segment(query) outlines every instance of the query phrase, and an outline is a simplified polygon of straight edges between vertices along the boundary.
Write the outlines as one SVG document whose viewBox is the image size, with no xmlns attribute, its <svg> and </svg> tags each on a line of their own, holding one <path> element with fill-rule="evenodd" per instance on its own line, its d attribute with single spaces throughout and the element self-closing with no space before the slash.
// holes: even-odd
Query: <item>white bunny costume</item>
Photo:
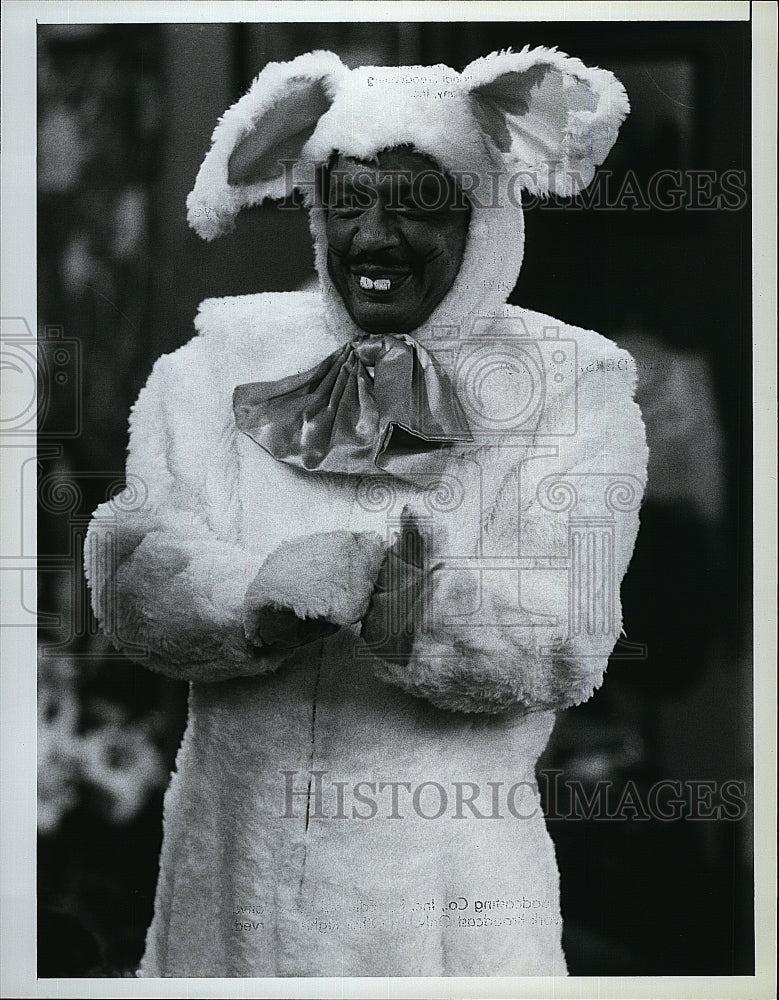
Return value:
<svg viewBox="0 0 779 1000">
<path fill-rule="evenodd" d="M 557 867 L 538 801 L 534 767 L 552 729 L 555 710 L 584 701 L 599 684 L 621 627 L 619 586 L 633 550 L 648 458 L 629 356 L 599 335 L 505 303 L 521 267 L 524 231 L 519 190 L 570 195 L 588 183 L 613 144 L 629 103 L 614 76 L 548 49 L 492 54 L 457 73 L 446 66 L 346 69 L 332 52 L 314 52 L 267 68 L 220 122 L 187 204 L 190 224 L 209 241 L 230 227 L 241 208 L 286 194 L 291 179 L 308 194 L 321 292 L 264 294 L 203 302 L 192 342 L 158 361 L 132 412 L 127 491 L 94 513 L 85 558 L 96 616 L 128 656 L 191 683 L 188 726 L 165 803 L 164 838 L 155 911 L 140 972 L 143 976 L 564 975 Z M 450 377 L 474 432 L 474 442 L 455 446 L 427 481 L 306 473 L 276 460 L 236 427 L 232 393 L 241 384 L 281 379 L 309 369 L 363 332 L 355 325 L 326 272 L 325 208 L 316 203 L 309 170 L 335 152 L 364 161 L 394 146 L 412 146 L 457 178 L 473 203 L 466 247 L 456 282 L 426 322 L 410 334 Z M 359 635 L 377 575 L 403 517 L 410 513 L 429 533 L 435 561 L 430 622 L 413 637 L 412 655 L 403 663 L 373 655 Z M 335 623 L 334 634 L 287 651 L 252 645 L 252 614 L 258 600 Z"/>
</svg>

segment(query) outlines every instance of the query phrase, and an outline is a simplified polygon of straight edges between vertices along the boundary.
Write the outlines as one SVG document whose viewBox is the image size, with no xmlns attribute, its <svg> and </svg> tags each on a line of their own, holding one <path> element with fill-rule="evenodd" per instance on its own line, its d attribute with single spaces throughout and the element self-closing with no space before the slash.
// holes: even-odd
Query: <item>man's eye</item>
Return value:
<svg viewBox="0 0 779 1000">
<path fill-rule="evenodd" d="M 428 210 L 414 202 L 401 202 L 396 209 L 399 213 L 409 216 L 423 216 L 429 214 Z"/>
<path fill-rule="evenodd" d="M 447 212 L 451 206 L 449 198 L 439 190 L 425 188 L 418 191 L 410 192 L 399 199 L 399 209 L 403 214 L 411 217 L 428 218 Z"/>
<path fill-rule="evenodd" d="M 394 208 L 405 215 L 413 215 L 424 216 L 431 214 L 431 208 L 424 199 L 419 198 L 415 193 L 409 192 L 399 197 Z"/>
<path fill-rule="evenodd" d="M 415 201 L 413 202 L 401 202 L 396 211 L 403 217 L 416 220 L 430 219 L 439 215 L 444 210 L 439 206 L 428 207 Z"/>
<path fill-rule="evenodd" d="M 353 204 L 345 204 L 339 205 L 337 204 L 330 207 L 331 214 L 340 219 L 347 219 L 354 218 L 362 214 L 364 209 Z"/>
<path fill-rule="evenodd" d="M 330 206 L 331 211 L 337 218 L 353 218 L 358 216 L 370 209 L 375 200 L 370 192 L 355 190 L 347 190 L 334 198 Z"/>
</svg>

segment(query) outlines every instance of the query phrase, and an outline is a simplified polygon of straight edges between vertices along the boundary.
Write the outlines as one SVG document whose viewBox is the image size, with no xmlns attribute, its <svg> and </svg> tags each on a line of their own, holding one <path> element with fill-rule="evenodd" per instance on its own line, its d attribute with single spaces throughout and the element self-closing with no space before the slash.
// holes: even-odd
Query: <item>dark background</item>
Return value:
<svg viewBox="0 0 779 1000">
<path fill-rule="evenodd" d="M 196 305 L 204 297 L 300 287 L 314 276 L 306 212 L 264 207 L 243 213 L 235 232 L 208 246 L 187 229 L 184 203 L 219 115 L 242 94 L 265 62 L 330 47 L 348 64 L 447 64 L 457 69 L 495 49 L 543 43 L 614 71 L 627 88 L 633 110 L 606 165 L 615 203 L 629 170 L 643 185 L 657 169 L 750 171 L 749 23 L 662 23 L 285 24 L 48 26 L 39 28 L 39 317 L 44 387 L 39 458 L 40 758 L 39 762 L 39 975 L 129 975 L 138 963 L 151 913 L 161 829 L 161 798 L 185 721 L 186 688 L 114 656 L 88 616 L 79 566 L 81 540 L 92 510 L 122 483 L 129 409 L 157 357 L 190 339 Z M 745 780 L 751 798 L 751 329 L 749 208 L 661 211 L 622 200 L 622 208 L 580 210 L 552 201 L 528 209 L 525 263 L 511 301 L 602 332 L 633 351 L 639 363 L 639 391 L 653 457 L 638 544 L 623 590 L 625 630 L 632 645 L 619 646 L 603 687 L 588 704 L 562 714 L 542 764 L 593 786 L 598 779 L 647 788 L 656 780 Z M 753 972 L 752 809 L 743 821 L 550 821 L 561 871 L 564 941 L 571 974 L 745 974 Z M 50 380 L 57 337 L 70 344 L 72 376 L 66 385 Z"/>
</svg>

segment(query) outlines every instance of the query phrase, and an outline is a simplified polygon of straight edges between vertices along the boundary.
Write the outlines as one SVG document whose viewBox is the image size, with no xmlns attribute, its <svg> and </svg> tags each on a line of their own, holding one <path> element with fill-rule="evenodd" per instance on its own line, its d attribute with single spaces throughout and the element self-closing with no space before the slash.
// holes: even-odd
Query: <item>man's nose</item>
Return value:
<svg viewBox="0 0 779 1000">
<path fill-rule="evenodd" d="M 353 239 L 353 249 L 367 253 L 400 246 L 400 240 L 395 213 L 387 211 L 386 206 L 381 199 L 377 199 L 369 208 L 360 215 L 358 227 Z"/>
</svg>

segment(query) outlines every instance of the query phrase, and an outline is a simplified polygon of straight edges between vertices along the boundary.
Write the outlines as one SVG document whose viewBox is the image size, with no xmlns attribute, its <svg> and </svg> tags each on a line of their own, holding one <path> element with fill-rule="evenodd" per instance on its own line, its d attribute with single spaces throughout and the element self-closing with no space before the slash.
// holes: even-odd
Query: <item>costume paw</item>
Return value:
<svg viewBox="0 0 779 1000">
<path fill-rule="evenodd" d="M 403 668 L 409 663 L 416 637 L 423 630 L 431 608 L 430 591 L 432 571 L 429 565 L 428 540 L 419 532 L 417 522 L 405 508 L 401 520 L 401 528 L 398 538 L 387 552 L 381 566 L 367 612 L 363 620 L 362 639 L 374 655 Z"/>
<path fill-rule="evenodd" d="M 314 534 L 283 543 L 268 557 L 246 592 L 244 604 L 244 623 L 247 639 L 254 644 L 291 648 L 330 634 L 339 627 L 359 622 L 366 613 L 386 548 L 385 540 L 379 534 L 338 531 Z"/>
</svg>

